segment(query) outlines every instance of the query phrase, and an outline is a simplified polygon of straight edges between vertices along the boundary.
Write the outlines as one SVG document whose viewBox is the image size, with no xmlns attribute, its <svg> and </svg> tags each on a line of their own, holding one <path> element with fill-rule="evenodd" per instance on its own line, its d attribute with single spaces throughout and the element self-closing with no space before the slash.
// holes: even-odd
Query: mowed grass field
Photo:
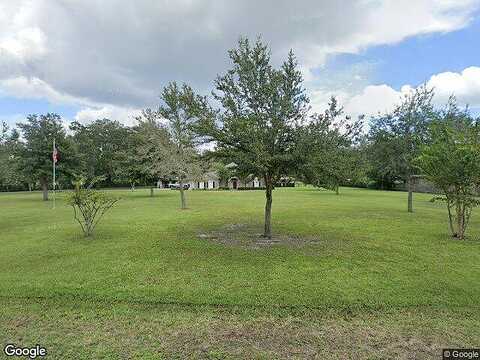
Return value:
<svg viewBox="0 0 480 360">
<path fill-rule="evenodd" d="M 110 192 L 123 198 L 98 226 L 94 238 L 83 238 L 79 225 L 74 222 L 72 211 L 64 202 L 64 194 L 58 194 L 56 210 L 52 210 L 52 202 L 42 202 L 40 193 L 0 193 L 0 342 L 27 345 L 41 344 L 47 348 L 50 358 L 333 358 L 439 358 L 443 347 L 479 347 L 480 341 L 480 212 L 474 212 L 466 241 L 453 240 L 449 237 L 445 204 L 430 202 L 431 194 L 415 194 L 415 214 L 406 213 L 406 193 L 343 188 L 339 197 L 333 193 L 307 187 L 274 190 L 273 231 L 278 242 L 265 245 L 235 239 L 235 233 L 261 233 L 265 193 L 261 191 L 188 191 L 189 210 L 180 211 L 178 191 L 157 191 L 153 199 L 147 190 Z"/>
</svg>

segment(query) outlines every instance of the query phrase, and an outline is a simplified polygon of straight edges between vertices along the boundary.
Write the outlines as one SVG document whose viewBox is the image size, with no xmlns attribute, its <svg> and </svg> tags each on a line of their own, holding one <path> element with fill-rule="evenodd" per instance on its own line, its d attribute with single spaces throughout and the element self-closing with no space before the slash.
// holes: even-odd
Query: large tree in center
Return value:
<svg viewBox="0 0 480 360">
<path fill-rule="evenodd" d="M 308 109 L 308 99 L 302 84 L 302 77 L 295 58 L 291 50 L 281 68 L 275 68 L 271 63 L 271 58 L 269 48 L 259 40 L 252 45 L 247 38 L 239 40 L 238 47 L 228 52 L 234 66 L 225 74 L 217 77 L 215 84 L 214 98 L 221 105 L 221 109 L 204 118 L 200 127 L 201 134 L 216 142 L 218 152 L 232 160 L 242 169 L 248 169 L 251 174 L 263 178 L 265 183 L 266 193 L 264 236 L 271 239 L 271 225 L 272 193 L 275 183 L 283 176 L 291 174 L 296 166 L 296 127 L 303 119 Z"/>
</svg>

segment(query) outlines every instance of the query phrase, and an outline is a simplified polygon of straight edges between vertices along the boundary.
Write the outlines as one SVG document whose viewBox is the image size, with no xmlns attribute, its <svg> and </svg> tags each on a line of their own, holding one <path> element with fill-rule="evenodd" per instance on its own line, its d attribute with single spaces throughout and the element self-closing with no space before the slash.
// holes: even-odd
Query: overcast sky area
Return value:
<svg viewBox="0 0 480 360">
<path fill-rule="evenodd" d="M 137 0 L 133 1 L 109 0 L 0 0 L 0 119 L 13 124 L 24 119 L 28 113 L 58 112 L 68 121 L 77 120 L 85 124 L 98 118 L 110 118 L 132 125 L 134 115 L 143 107 L 157 107 L 159 90 L 171 80 L 186 81 L 202 94 L 210 94 L 215 76 L 229 68 L 227 50 L 235 46 L 240 36 L 247 36 L 253 39 L 259 35 L 271 46 L 274 63 L 278 65 L 290 49 L 294 50 L 302 69 L 313 110 L 322 111 L 331 95 L 336 95 L 351 116 L 376 114 L 391 109 L 402 93 L 425 82 L 436 89 L 436 104 L 443 104 L 453 92 L 461 104 L 469 104 L 477 113 L 480 108 L 480 0 L 339 0 L 335 1 L 315 0 L 294 1 L 280 0 Z"/>
</svg>

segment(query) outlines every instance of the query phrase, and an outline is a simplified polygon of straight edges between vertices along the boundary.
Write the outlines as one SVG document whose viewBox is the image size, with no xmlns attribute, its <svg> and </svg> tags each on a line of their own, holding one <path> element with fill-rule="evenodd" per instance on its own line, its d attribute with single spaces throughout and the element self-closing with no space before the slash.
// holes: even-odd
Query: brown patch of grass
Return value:
<svg viewBox="0 0 480 360">
<path fill-rule="evenodd" d="M 301 247 L 314 244 L 321 244 L 323 240 L 318 237 L 310 237 L 281 234 L 274 234 L 271 239 L 263 238 L 261 228 L 251 226 L 246 224 L 237 223 L 224 226 L 214 231 L 201 233 L 197 236 L 203 240 L 207 240 L 229 246 L 239 247 L 256 250 L 264 248 L 268 248 L 274 246 Z"/>
</svg>

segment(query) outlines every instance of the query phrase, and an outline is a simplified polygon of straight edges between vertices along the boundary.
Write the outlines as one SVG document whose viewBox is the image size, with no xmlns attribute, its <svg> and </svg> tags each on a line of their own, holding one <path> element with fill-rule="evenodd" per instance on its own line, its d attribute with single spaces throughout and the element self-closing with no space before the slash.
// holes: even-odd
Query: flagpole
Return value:
<svg viewBox="0 0 480 360">
<path fill-rule="evenodd" d="M 56 186 L 56 156 L 52 156 L 53 166 L 53 209 L 55 209 L 56 201 L 56 190 L 55 192 Z M 55 154 L 55 148 L 56 150 L 55 141 L 55 137 L 53 140 L 53 149 L 52 154 Z"/>
</svg>

